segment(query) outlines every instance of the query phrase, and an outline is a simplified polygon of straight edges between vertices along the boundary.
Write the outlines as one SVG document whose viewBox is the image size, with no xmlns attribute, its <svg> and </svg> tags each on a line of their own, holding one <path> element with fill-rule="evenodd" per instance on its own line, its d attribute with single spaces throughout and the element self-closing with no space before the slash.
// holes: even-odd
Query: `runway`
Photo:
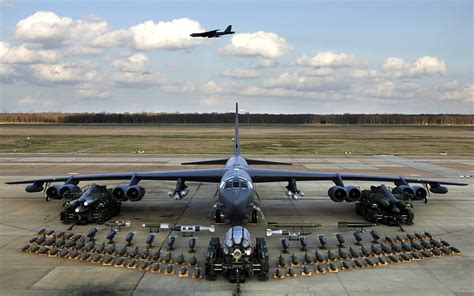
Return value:
<svg viewBox="0 0 474 296">
<path fill-rule="evenodd" d="M 75 174 L 176 169 L 181 162 L 205 159 L 201 156 L 183 155 L 108 155 L 0 154 L 0 294 L 5 295 L 194 295 L 230 295 L 235 286 L 221 277 L 216 281 L 184 279 L 173 276 L 109 267 L 76 261 L 21 253 L 19 250 L 42 226 L 64 230 L 68 227 L 58 220 L 62 207 L 61 201 L 45 202 L 41 193 L 27 194 L 22 186 L 7 186 L 4 181 L 37 177 Z M 243 295 L 378 295 L 382 294 L 401 295 L 465 295 L 474 293 L 474 178 L 465 176 L 474 176 L 474 157 L 454 156 L 403 158 L 395 156 L 298 156 L 278 155 L 259 158 L 293 162 L 293 166 L 285 169 L 331 171 L 424 177 L 469 183 L 468 187 L 450 187 L 448 195 L 431 195 L 428 205 L 418 201 L 414 207 L 415 225 L 405 227 L 408 233 L 428 231 L 437 237 L 446 240 L 462 251 L 461 255 L 425 260 L 370 269 L 357 270 L 289 279 L 262 282 L 252 279 L 242 285 Z M 363 221 L 355 212 L 353 204 L 346 203 L 336 204 L 327 197 L 327 189 L 332 186 L 330 182 L 300 182 L 298 187 L 305 192 L 305 197 L 297 201 L 287 199 L 284 188 L 286 183 L 257 184 L 256 189 L 261 199 L 260 205 L 268 221 L 289 222 L 317 222 L 324 225 L 308 236 L 309 254 L 313 255 L 316 249 L 318 233 L 324 233 L 328 237 L 330 247 L 334 249 L 336 244 L 335 233 L 339 231 L 345 236 L 349 246 L 354 244 L 352 234 L 346 230 L 338 230 L 337 221 Z M 189 183 L 190 193 L 185 199 L 178 201 L 169 198 L 166 192 L 176 184 L 172 182 L 142 181 L 147 193 L 142 202 L 122 204 L 122 214 L 112 220 L 131 220 L 131 227 L 122 229 L 117 235 L 117 245 L 123 245 L 127 231 L 135 231 L 135 240 L 140 247 L 144 247 L 144 240 L 149 231 L 140 225 L 146 222 L 212 225 L 213 221 L 208 218 L 208 213 L 214 202 L 215 184 Z M 253 237 L 265 237 L 270 250 L 272 272 L 280 252 L 280 238 L 265 236 L 266 222 L 262 221 L 256 225 L 247 225 Z M 213 236 L 222 237 L 227 229 L 226 225 L 217 225 L 216 234 L 197 232 L 197 256 L 202 267 L 209 239 Z M 191 255 L 187 251 L 188 238 L 177 236 L 175 255 L 183 252 L 188 259 Z M 171 232 L 163 231 L 156 235 L 154 251 L 162 247 Z M 395 228 L 380 225 L 377 230 L 384 235 L 404 235 Z M 109 228 L 102 225 L 97 237 L 99 241 L 104 241 Z M 301 258 L 304 252 L 298 250 L 299 242 L 291 242 L 291 251 Z M 86 232 L 92 225 L 73 227 L 75 233 Z M 365 182 L 353 182 L 365 188 L 372 184 Z M 369 247 L 369 234 L 365 233 L 365 243 Z"/>
</svg>

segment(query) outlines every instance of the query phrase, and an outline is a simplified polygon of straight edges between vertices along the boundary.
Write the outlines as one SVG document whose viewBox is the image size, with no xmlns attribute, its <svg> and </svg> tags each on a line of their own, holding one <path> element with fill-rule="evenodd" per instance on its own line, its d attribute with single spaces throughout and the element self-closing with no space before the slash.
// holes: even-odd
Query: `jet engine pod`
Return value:
<svg viewBox="0 0 474 296">
<path fill-rule="evenodd" d="M 415 195 L 415 193 L 412 187 L 408 185 L 400 185 L 396 187 L 392 190 L 392 193 L 397 194 L 406 193 L 410 194 Z"/>
<path fill-rule="evenodd" d="M 361 193 L 360 189 L 354 186 L 345 186 L 345 189 L 347 193 L 347 198 L 346 196 L 345 201 L 350 202 L 355 202 L 359 201 L 361 197 Z"/>
<path fill-rule="evenodd" d="M 448 193 L 448 188 L 439 184 L 435 183 L 436 184 L 430 184 L 430 188 L 429 189 L 432 193 L 439 194 L 444 194 Z"/>
<path fill-rule="evenodd" d="M 137 201 L 141 200 L 144 196 L 145 194 L 145 190 L 142 186 L 138 185 L 133 185 L 128 188 L 126 192 L 126 197 L 131 201 Z"/>
<path fill-rule="evenodd" d="M 328 195 L 332 201 L 337 202 L 343 202 L 345 199 L 347 195 L 347 192 L 345 188 L 340 186 L 332 186 L 328 191 Z"/>
<path fill-rule="evenodd" d="M 62 198 L 69 192 L 75 192 L 80 191 L 80 189 L 77 185 L 73 184 L 63 184 L 63 185 L 59 187 L 58 195 Z"/>
<path fill-rule="evenodd" d="M 58 199 L 58 200 L 62 199 L 62 196 L 59 195 L 59 192 L 62 185 L 53 185 L 49 187 L 48 187 L 46 191 L 46 196 L 51 199 Z"/>
<path fill-rule="evenodd" d="M 35 182 L 35 183 L 28 185 L 25 187 L 25 191 L 30 193 L 35 192 L 42 192 L 40 191 L 44 190 L 43 183 L 39 183 Z"/>
<path fill-rule="evenodd" d="M 121 184 L 114 187 L 112 191 L 112 197 L 117 201 L 127 201 L 126 191 L 129 189 L 128 185 Z"/>
<path fill-rule="evenodd" d="M 425 188 L 421 186 L 411 186 L 411 187 L 414 192 L 414 199 L 417 200 L 425 200 L 427 196 L 427 192 Z"/>
</svg>

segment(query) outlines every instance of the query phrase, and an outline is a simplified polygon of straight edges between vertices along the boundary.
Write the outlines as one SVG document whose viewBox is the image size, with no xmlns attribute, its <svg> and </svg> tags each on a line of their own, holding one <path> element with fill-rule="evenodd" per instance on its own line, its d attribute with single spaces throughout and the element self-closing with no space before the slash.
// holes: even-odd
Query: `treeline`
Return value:
<svg viewBox="0 0 474 296">
<path fill-rule="evenodd" d="M 5 123 L 58 123 L 81 124 L 232 124 L 234 121 L 234 113 L 0 113 L 0 122 Z M 416 115 L 398 114 L 339 114 L 327 115 L 305 114 L 241 114 L 239 117 L 240 122 L 244 124 L 344 124 L 367 125 L 474 125 L 474 115 L 448 114 L 420 114 Z"/>
</svg>

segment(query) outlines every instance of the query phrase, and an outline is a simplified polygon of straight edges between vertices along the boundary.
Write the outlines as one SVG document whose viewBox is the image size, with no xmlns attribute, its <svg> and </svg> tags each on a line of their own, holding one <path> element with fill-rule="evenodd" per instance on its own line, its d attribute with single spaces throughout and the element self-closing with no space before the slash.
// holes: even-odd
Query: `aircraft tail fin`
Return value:
<svg viewBox="0 0 474 296">
<path fill-rule="evenodd" d="M 229 25 L 225 30 L 224 32 L 227 33 L 231 32 L 232 28 L 232 25 Z"/>
<path fill-rule="evenodd" d="M 239 155 L 240 153 L 240 146 L 239 133 L 238 106 L 238 102 L 236 102 L 235 120 L 234 125 L 234 153 L 235 155 Z"/>
</svg>

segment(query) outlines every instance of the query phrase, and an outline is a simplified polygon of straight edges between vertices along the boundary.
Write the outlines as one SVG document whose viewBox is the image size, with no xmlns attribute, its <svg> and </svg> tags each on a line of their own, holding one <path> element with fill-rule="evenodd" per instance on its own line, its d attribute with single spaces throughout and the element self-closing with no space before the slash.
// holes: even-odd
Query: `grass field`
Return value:
<svg viewBox="0 0 474 296">
<path fill-rule="evenodd" d="M 424 155 L 447 153 L 451 155 L 474 155 L 474 127 L 470 126 L 454 127 L 450 126 L 309 126 L 241 126 L 241 148 L 244 154 L 343 154 L 347 152 L 357 155 L 385 154 Z M 140 150 L 148 154 L 226 154 L 232 150 L 233 126 L 203 126 L 191 125 L 175 126 L 71 125 L 0 125 L 0 153 L 135 153 Z"/>
</svg>

